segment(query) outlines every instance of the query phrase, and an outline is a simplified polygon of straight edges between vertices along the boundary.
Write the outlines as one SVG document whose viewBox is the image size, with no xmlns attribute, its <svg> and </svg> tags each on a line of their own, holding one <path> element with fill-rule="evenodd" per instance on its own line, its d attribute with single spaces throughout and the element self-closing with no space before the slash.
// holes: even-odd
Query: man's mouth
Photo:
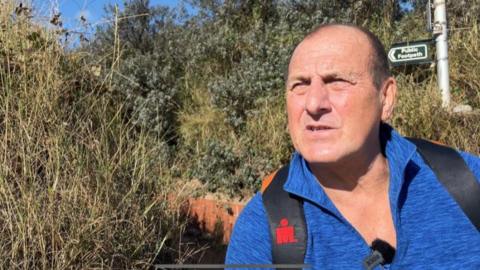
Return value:
<svg viewBox="0 0 480 270">
<path fill-rule="evenodd" d="M 307 128 L 307 130 L 312 131 L 328 130 L 332 129 L 331 127 L 327 126 L 319 125 L 321 126 L 308 125 Z"/>
</svg>

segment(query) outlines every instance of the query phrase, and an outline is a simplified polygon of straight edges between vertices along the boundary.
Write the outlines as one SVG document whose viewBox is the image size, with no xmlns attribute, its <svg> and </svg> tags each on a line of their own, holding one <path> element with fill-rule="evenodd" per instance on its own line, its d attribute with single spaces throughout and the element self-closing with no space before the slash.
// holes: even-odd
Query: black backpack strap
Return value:
<svg viewBox="0 0 480 270">
<path fill-rule="evenodd" d="M 303 207 L 303 200 L 296 196 L 285 191 L 283 187 L 288 178 L 289 167 L 287 164 L 277 172 L 270 183 L 263 192 L 262 197 L 264 205 L 269 219 L 270 231 L 272 242 L 272 255 L 273 263 L 278 264 L 303 264 L 306 252 L 307 232 Z M 427 164 L 433 171 L 439 180 L 458 204 L 475 227 L 480 231 L 480 185 L 473 174 L 457 151 L 451 148 L 432 143 L 428 141 L 414 138 L 407 138 L 416 145 L 419 152 Z"/>
<path fill-rule="evenodd" d="M 263 203 L 268 215 L 270 227 L 270 231 L 272 242 L 272 258 L 274 264 L 304 264 L 304 260 L 306 249 L 307 237 L 307 233 L 303 207 L 303 200 L 296 196 L 285 191 L 283 186 L 287 180 L 290 166 L 286 165 L 277 172 L 271 182 L 262 194 Z"/>
<path fill-rule="evenodd" d="M 417 147 L 419 152 L 425 161 L 431 168 L 439 180 L 462 209 L 465 214 L 470 220 L 473 225 L 480 231 L 480 185 L 471 171 L 465 163 L 463 159 L 457 151 L 449 147 L 440 145 L 424 140 L 413 138 L 409 138 Z"/>
</svg>

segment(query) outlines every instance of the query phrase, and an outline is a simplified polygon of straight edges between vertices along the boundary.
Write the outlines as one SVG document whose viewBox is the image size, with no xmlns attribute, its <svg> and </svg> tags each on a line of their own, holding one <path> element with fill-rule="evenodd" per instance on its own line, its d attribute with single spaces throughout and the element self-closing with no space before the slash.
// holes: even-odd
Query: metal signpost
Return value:
<svg viewBox="0 0 480 270">
<path fill-rule="evenodd" d="M 450 107 L 450 95 L 449 78 L 448 55 L 447 32 L 446 5 L 445 0 L 434 0 L 433 4 L 434 6 L 434 16 L 433 33 L 435 37 L 436 45 L 437 73 L 437 78 L 439 87 L 442 93 L 442 103 L 443 107 Z"/>
<path fill-rule="evenodd" d="M 450 101 L 449 75 L 448 60 L 447 28 L 446 9 L 446 0 L 433 0 L 434 16 L 434 21 L 432 26 L 431 19 L 431 10 L 432 6 L 430 0 L 429 0 L 427 6 L 427 30 L 433 32 L 433 36 L 431 40 L 422 40 L 400 43 L 393 44 L 388 53 L 388 57 L 391 64 L 394 66 L 413 64 L 418 64 L 433 63 L 430 54 L 430 47 L 435 41 L 436 49 L 436 57 L 437 77 L 438 85 L 442 94 L 442 103 L 443 107 L 450 107 Z"/>
</svg>

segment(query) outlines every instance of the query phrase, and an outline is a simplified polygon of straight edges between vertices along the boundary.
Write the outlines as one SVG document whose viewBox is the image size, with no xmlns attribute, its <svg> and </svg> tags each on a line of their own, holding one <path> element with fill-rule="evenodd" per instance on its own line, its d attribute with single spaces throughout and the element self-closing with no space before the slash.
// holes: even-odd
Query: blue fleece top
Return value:
<svg viewBox="0 0 480 270">
<path fill-rule="evenodd" d="M 390 128 L 382 130 L 381 138 L 385 143 L 385 154 L 388 160 L 390 175 L 389 195 L 392 214 L 397 236 L 397 247 L 393 262 L 389 265 L 385 265 L 383 269 L 480 269 L 480 235 L 454 200 L 437 179 L 432 171 L 425 163 L 416 150 L 416 146 Z M 308 237 L 305 263 L 311 265 L 313 269 L 362 269 L 363 259 L 371 253 L 370 247 L 355 229 L 341 214 L 326 194 L 300 154 L 295 152 L 290 163 L 289 175 L 283 189 L 303 198 Z M 236 222 L 227 251 L 226 264 L 272 264 L 271 240 L 267 215 L 263 205 L 261 193 L 257 193 L 245 207 Z M 480 176 L 480 158 L 461 151 L 461 155 L 478 180 Z"/>
</svg>

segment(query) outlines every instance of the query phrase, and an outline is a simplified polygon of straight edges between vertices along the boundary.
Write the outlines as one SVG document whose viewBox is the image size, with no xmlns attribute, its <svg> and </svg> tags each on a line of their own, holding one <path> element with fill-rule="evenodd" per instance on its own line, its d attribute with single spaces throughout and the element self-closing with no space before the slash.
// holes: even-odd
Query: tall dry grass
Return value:
<svg viewBox="0 0 480 270">
<path fill-rule="evenodd" d="M 172 180 L 163 158 L 163 145 L 146 133 L 135 129 L 122 116 L 122 106 L 109 91 L 109 75 L 99 75 L 97 68 L 86 64 L 85 56 L 80 53 L 65 53 L 59 42 L 60 34 L 31 23 L 27 11 L 17 9 L 13 1 L 6 1 L 0 10 L 0 215 L 0 268 L 11 269 L 118 268 L 147 268 L 153 263 L 174 261 L 182 257 L 179 239 L 185 223 L 176 209 L 167 208 L 167 194 L 172 191 Z"/>
<path fill-rule="evenodd" d="M 287 133 L 284 101 L 282 95 L 257 104 L 260 108 L 257 113 L 246 120 L 245 131 L 240 133 L 227 124 L 224 113 L 213 106 L 204 81 L 187 78 L 186 98 L 179 112 L 179 141 L 175 173 L 167 161 L 166 146 L 148 133 L 135 127 L 125 119 L 123 106 L 111 88 L 113 75 L 101 72 L 80 52 L 66 53 L 58 41 L 61 34 L 32 24 L 26 13 L 15 11 L 14 1 L 6 0 L 0 12 L 0 268 L 10 269 L 119 268 L 148 268 L 152 263 L 185 261 L 198 251 L 195 246 L 183 244 L 181 237 L 186 225 L 184 217 L 178 211 L 167 206 L 168 193 L 180 191 L 183 184 L 173 174 L 188 178 L 184 173 L 207 152 L 208 140 L 214 139 L 231 148 L 245 171 L 237 170 L 239 184 L 244 182 L 243 175 L 266 174 L 288 160 L 292 150 Z M 422 67 L 412 71 L 396 71 L 399 84 L 399 97 L 392 125 L 405 135 L 438 140 L 476 154 L 480 153 L 479 113 L 455 114 L 441 108 L 434 70 Z M 462 31 L 453 31 L 450 38 L 452 95 L 454 103 L 467 103 L 476 109 L 480 108 L 480 49 L 477 24 L 472 24 Z M 108 56 L 116 69 L 120 64 L 121 44 L 117 41 Z M 394 37 L 379 24 L 373 32 L 380 33 L 382 39 L 393 43 Z M 244 196 L 252 195 L 253 178 Z"/>
</svg>

